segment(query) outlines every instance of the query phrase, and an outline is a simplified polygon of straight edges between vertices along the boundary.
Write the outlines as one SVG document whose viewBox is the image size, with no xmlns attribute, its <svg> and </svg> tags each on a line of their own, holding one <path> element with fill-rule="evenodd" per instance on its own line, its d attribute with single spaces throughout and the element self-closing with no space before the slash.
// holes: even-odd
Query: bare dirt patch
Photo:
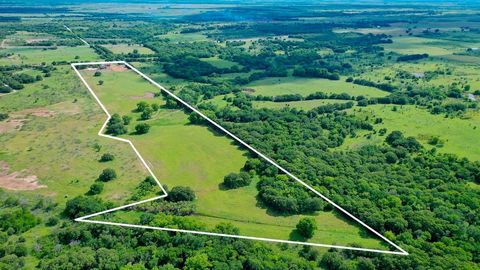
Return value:
<svg viewBox="0 0 480 270">
<path fill-rule="evenodd" d="M 106 67 L 109 70 L 116 72 L 124 72 L 130 70 L 124 65 L 118 65 L 114 64 L 116 65 L 110 65 Z"/>
<path fill-rule="evenodd" d="M 51 117 L 55 115 L 55 113 L 47 108 L 42 107 L 40 108 L 36 108 L 28 109 L 21 111 L 17 111 L 19 112 L 12 113 L 12 117 L 17 118 L 23 117 L 31 115 L 39 117 Z"/>
<path fill-rule="evenodd" d="M 10 167 L 6 162 L 0 161 L 0 187 L 10 190 L 34 190 L 47 187 L 46 185 L 42 185 L 38 183 L 38 178 L 34 175 L 29 175 L 26 170 L 19 171 L 15 172 L 10 172 Z"/>
<path fill-rule="evenodd" d="M 151 92 L 145 92 L 143 96 L 130 96 L 131 99 L 153 99 L 155 97 L 155 93 Z"/>
<path fill-rule="evenodd" d="M 9 120 L 0 122 L 0 134 L 3 133 L 11 132 L 12 131 L 19 130 L 24 124 L 26 120 L 24 119 L 11 119 Z"/>
</svg>

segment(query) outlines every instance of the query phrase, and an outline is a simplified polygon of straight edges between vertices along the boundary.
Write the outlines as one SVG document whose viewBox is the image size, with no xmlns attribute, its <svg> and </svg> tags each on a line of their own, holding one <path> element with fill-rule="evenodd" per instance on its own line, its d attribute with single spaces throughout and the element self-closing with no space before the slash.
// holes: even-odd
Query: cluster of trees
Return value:
<svg viewBox="0 0 480 270">
<path fill-rule="evenodd" d="M 447 269 L 460 265 L 474 269 L 479 262 L 475 259 L 479 254 L 474 244 L 479 241 L 479 197 L 468 183 L 480 183 L 480 163 L 462 159 L 450 154 L 441 154 L 425 150 L 413 137 L 405 137 L 401 132 L 395 131 L 386 136 L 385 145 L 380 146 L 368 145 L 353 151 L 330 151 L 329 148 L 339 146 L 345 137 L 366 126 L 359 120 L 338 112 L 315 115 L 311 117 L 308 113 L 291 109 L 279 111 L 255 110 L 232 112 L 222 109 L 215 114 L 226 128 L 260 151 L 278 161 L 280 165 L 301 178 L 366 223 L 416 256 L 415 260 L 384 256 L 373 258 L 368 264 L 378 269 L 400 269 L 421 267 Z M 276 170 L 260 162 L 250 161 L 245 166 L 246 171 L 253 170 L 262 178 L 259 184 L 259 199 L 269 207 L 279 211 L 295 213 L 311 196 L 301 195 L 306 192 L 303 188 L 298 189 Z M 343 252 L 332 252 L 320 259 L 325 266 L 332 267 L 342 260 L 357 260 L 358 255 L 353 256 Z M 303 210 L 321 209 L 314 202 Z"/>
<path fill-rule="evenodd" d="M 393 92 L 397 90 L 398 89 L 394 86 L 387 83 L 378 83 L 374 82 L 364 79 L 354 79 L 350 77 L 345 81 L 349 82 L 353 82 L 354 84 L 372 87 L 377 88 L 381 90 L 389 92 Z"/>
<path fill-rule="evenodd" d="M 39 75 L 35 77 L 25 73 L 12 73 L 14 72 L 7 70 L 3 69 L 0 73 L 0 82 L 1 84 L 0 89 L 0 93 L 8 93 L 12 91 L 13 90 L 20 90 L 24 88 L 24 84 L 29 84 L 38 81 L 42 80 L 42 76 L 40 75 Z"/>
<path fill-rule="evenodd" d="M 209 76 L 215 74 L 223 74 L 228 73 L 245 72 L 237 64 L 229 68 L 220 68 L 216 67 L 209 63 L 193 57 L 182 57 L 177 59 L 172 63 L 164 64 L 164 71 L 172 77 L 185 79 L 192 80 L 199 80 L 199 77 L 204 76 Z"/>
<path fill-rule="evenodd" d="M 398 62 L 413 61 L 420 60 L 426 58 L 430 57 L 429 56 L 429 55 L 425 53 L 423 54 L 419 54 L 403 55 L 398 57 L 397 60 Z"/>
<path fill-rule="evenodd" d="M 195 200 L 196 196 L 193 190 L 189 187 L 179 186 L 175 186 L 168 192 L 168 196 L 167 199 L 172 202 L 187 201 L 191 201 Z"/>
<path fill-rule="evenodd" d="M 126 126 L 125 122 L 128 122 L 128 120 L 126 121 L 118 114 L 113 114 L 109 120 L 106 126 L 106 133 L 115 136 L 125 134 L 129 131 L 128 130 Z"/>
<path fill-rule="evenodd" d="M 264 204 L 280 213 L 295 214 L 313 213 L 324 209 L 327 204 L 320 198 L 314 194 L 310 194 L 308 190 L 303 186 L 293 180 L 291 180 L 285 175 L 277 175 L 274 177 L 262 177 L 257 186 L 259 193 L 259 197 Z"/>
<path fill-rule="evenodd" d="M 143 270 L 152 269 L 274 269 L 284 270 L 293 268 L 304 270 L 315 269 L 316 263 L 299 256 L 293 247 L 278 247 L 274 245 L 246 240 L 239 240 L 216 237 L 148 230 L 135 230 L 114 226 L 99 226 L 95 224 L 75 223 L 68 223 L 65 227 L 56 229 L 55 233 L 41 237 L 38 241 L 39 248 L 34 254 L 39 261 L 38 269 L 136 269 Z M 158 220 L 151 214 L 144 214 L 141 219 L 147 224 L 154 222 L 161 222 L 166 227 L 178 227 L 187 226 L 185 218 L 166 215 L 158 215 Z M 221 223 L 214 228 L 217 233 L 238 234 L 239 229 L 227 223 Z M 196 225 L 190 223 L 189 228 Z"/>
<path fill-rule="evenodd" d="M 322 68 L 298 67 L 299 68 L 295 68 L 293 72 L 293 76 L 302 77 L 307 77 L 322 78 L 332 80 L 338 80 L 340 79 L 340 75 L 338 73 L 334 73 L 330 72 L 326 69 Z"/>
<path fill-rule="evenodd" d="M 299 94 L 289 94 L 274 96 L 266 96 L 262 95 L 252 96 L 247 96 L 250 98 L 259 101 L 263 101 L 284 102 L 298 101 L 307 100 L 327 99 L 346 100 L 353 100 L 356 98 L 347 93 L 343 93 L 337 94 L 336 93 L 328 94 L 324 92 L 316 92 L 308 95 L 304 97 Z"/>
</svg>

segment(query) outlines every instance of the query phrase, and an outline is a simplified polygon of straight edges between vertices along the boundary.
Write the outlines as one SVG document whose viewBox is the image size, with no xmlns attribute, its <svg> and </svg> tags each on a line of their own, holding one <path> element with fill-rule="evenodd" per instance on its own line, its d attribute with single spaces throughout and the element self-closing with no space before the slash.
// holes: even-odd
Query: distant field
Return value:
<svg viewBox="0 0 480 270">
<path fill-rule="evenodd" d="M 52 35 L 44 33 L 40 33 L 23 31 L 18 31 L 13 34 L 6 36 L 6 38 L 1 42 L 2 46 L 0 47 L 9 46 L 15 46 L 28 44 L 34 42 L 51 40 L 56 39 L 56 37 Z"/>
<path fill-rule="evenodd" d="M 208 58 L 202 58 L 201 60 L 205 62 L 209 63 L 218 68 L 229 68 L 236 65 L 239 66 L 241 66 L 240 65 L 234 62 L 218 58 L 219 57 L 212 57 Z"/>
<path fill-rule="evenodd" d="M 59 47 L 56 49 L 47 49 L 27 48 L 23 48 L 1 49 L 0 54 L 8 54 L 13 53 L 13 55 L 6 57 L 0 58 L 0 65 L 38 64 L 43 62 L 50 63 L 56 61 L 56 62 L 65 61 L 72 61 L 76 60 L 81 61 L 91 61 L 100 59 L 98 55 L 89 47 Z"/>
<path fill-rule="evenodd" d="M 347 93 L 354 96 L 362 95 L 370 97 L 382 97 L 388 95 L 388 92 L 382 91 L 378 89 L 371 87 L 357 85 L 345 82 L 345 77 L 337 81 L 322 79 L 288 77 L 287 77 L 277 77 L 273 78 L 269 78 L 255 81 L 247 85 L 248 88 L 252 88 L 256 91 L 252 95 L 263 95 L 270 96 L 290 94 L 299 94 L 306 97 L 309 94 L 317 92 L 334 93 Z"/>
<path fill-rule="evenodd" d="M 114 44 L 116 45 L 102 45 L 111 51 L 116 54 L 124 54 L 133 53 L 134 50 L 137 50 L 139 54 L 150 54 L 154 53 L 151 49 L 144 47 L 140 45 L 119 44 Z"/>
<path fill-rule="evenodd" d="M 162 109 L 148 122 L 152 127 L 149 133 L 144 135 L 130 135 L 124 136 L 132 141 L 149 164 L 161 182 L 171 188 L 177 185 L 189 186 L 194 189 L 197 195 L 197 213 L 194 218 L 204 222 L 210 229 L 220 222 L 228 221 L 241 228 L 241 234 L 262 237 L 271 237 L 279 239 L 298 239 L 297 235 L 290 235 L 301 215 L 279 216 L 258 206 L 257 191 L 254 183 L 247 187 L 231 190 L 222 190 L 219 186 L 224 176 L 231 172 L 238 172 L 243 166 L 246 160 L 245 152 L 233 145 L 231 140 L 202 126 L 190 125 L 186 115 L 182 110 Z M 127 114 L 138 118 L 138 114 L 132 113 L 136 103 L 142 100 L 151 103 L 164 104 L 161 98 L 145 98 L 144 94 L 155 91 L 152 85 L 148 84 L 132 71 L 122 72 L 104 71 L 100 78 L 93 77 L 93 71 L 82 70 L 82 73 L 111 113 Z M 337 216 L 332 212 L 321 212 L 315 215 L 320 228 L 310 241 L 320 243 L 345 244 L 358 243 L 365 247 L 382 248 L 381 242 L 369 236 L 365 236 L 365 231 Z M 105 83 L 101 86 L 96 83 L 101 78 Z M 130 126 L 130 130 L 139 121 L 135 120 Z"/>
<path fill-rule="evenodd" d="M 167 33 L 169 34 L 160 35 L 156 37 L 163 39 L 167 39 L 167 38 L 174 42 L 186 42 L 203 41 L 207 41 L 208 39 L 209 38 L 205 35 L 201 33 L 186 33 L 182 34 L 176 33 Z"/>
<path fill-rule="evenodd" d="M 382 128 L 386 128 L 388 133 L 395 130 L 399 130 L 405 133 L 406 136 L 414 136 L 427 148 L 433 147 L 428 144 L 428 140 L 433 137 L 438 137 L 443 143 L 443 147 L 439 147 L 438 151 L 444 153 L 454 153 L 461 157 L 466 157 L 472 160 L 480 160 L 480 148 L 476 146 L 480 140 L 480 112 L 473 112 L 467 115 L 467 119 L 453 118 L 445 118 L 444 115 L 433 115 L 423 109 L 416 108 L 412 105 L 399 107 L 397 112 L 392 111 L 392 105 L 375 105 L 362 108 L 360 112 L 358 107 L 350 112 L 363 118 L 368 115 L 372 119 L 378 117 L 383 118 L 383 123 L 374 125 L 376 131 Z M 383 143 L 385 136 L 372 135 L 371 139 L 361 136 L 358 138 L 350 138 L 346 140 L 345 144 L 341 146 L 342 149 L 359 147 L 358 146 L 371 143 Z"/>
<path fill-rule="evenodd" d="M 307 110 L 310 110 L 319 106 L 328 104 L 337 103 L 344 103 L 349 101 L 343 100 L 336 100 L 326 99 L 324 100 L 306 100 L 302 101 L 284 102 L 257 101 L 253 101 L 253 106 L 256 108 L 268 108 L 272 109 L 291 108 L 295 108 Z"/>
<path fill-rule="evenodd" d="M 403 54 L 420 54 L 427 53 L 432 56 L 450 55 L 455 52 L 460 52 L 465 51 L 469 44 L 464 43 L 445 40 L 432 38 L 428 38 L 416 37 L 405 36 L 405 37 L 393 37 L 393 43 L 389 44 L 384 44 L 384 47 L 387 52 L 392 51 Z M 470 44 L 470 46 L 475 46 L 475 44 Z"/>
</svg>

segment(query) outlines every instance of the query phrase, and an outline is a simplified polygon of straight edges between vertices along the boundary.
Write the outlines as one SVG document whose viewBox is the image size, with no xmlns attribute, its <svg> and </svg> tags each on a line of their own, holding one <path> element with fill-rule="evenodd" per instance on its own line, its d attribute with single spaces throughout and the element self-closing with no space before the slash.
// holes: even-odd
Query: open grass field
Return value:
<svg viewBox="0 0 480 270">
<path fill-rule="evenodd" d="M 414 136 L 418 140 L 427 148 L 434 147 L 428 144 L 428 140 L 433 137 L 438 137 L 443 143 L 443 147 L 438 147 L 438 151 L 442 153 L 452 153 L 462 157 L 466 157 L 472 160 L 480 160 L 480 148 L 477 146 L 480 139 L 480 112 L 472 112 L 466 115 L 465 119 L 457 118 L 447 118 L 443 115 L 432 115 L 427 111 L 411 105 L 401 107 L 397 106 L 398 111 L 392 111 L 392 105 L 373 105 L 361 109 L 361 112 L 357 107 L 349 112 L 355 114 L 363 118 L 368 115 L 372 119 L 378 117 L 383 118 L 383 123 L 374 125 L 375 131 L 383 128 L 387 128 L 387 134 L 395 130 L 401 131 L 407 136 Z M 374 143 L 381 143 L 385 140 L 385 136 L 372 135 L 371 139 L 367 139 L 364 134 L 360 134 L 358 138 L 348 138 L 341 149 L 354 148 L 365 144 Z"/>
<path fill-rule="evenodd" d="M 59 47 L 56 49 L 48 49 L 26 48 L 21 48 L 1 49 L 0 54 L 13 54 L 13 55 L 0 58 L 0 65 L 9 65 L 32 64 L 39 64 L 43 62 L 50 63 L 64 61 L 92 61 L 100 59 L 90 47 Z"/>
<path fill-rule="evenodd" d="M 168 33 L 166 34 L 157 36 L 158 38 L 163 39 L 168 39 L 173 42 L 188 42 L 205 41 L 209 40 L 207 36 L 201 33 L 182 33 L 184 34 L 176 33 Z"/>
<path fill-rule="evenodd" d="M 144 47 L 140 45 L 120 44 L 114 44 L 116 45 L 110 44 L 112 45 L 102 45 L 111 51 L 116 54 L 124 54 L 133 53 L 134 50 L 137 50 L 139 54 L 153 54 L 154 52 L 148 48 Z"/>
<path fill-rule="evenodd" d="M 255 90 L 254 95 L 259 95 L 272 96 L 290 94 L 299 94 L 306 97 L 309 94 L 317 92 L 334 93 L 347 93 L 354 96 L 362 95 L 370 97 L 381 97 L 385 96 L 389 93 L 370 87 L 357 85 L 345 82 L 345 78 L 341 78 L 341 80 L 335 81 L 324 79 L 301 78 L 291 77 L 277 77 L 275 78 L 268 78 L 252 82 L 247 87 Z"/>
<path fill-rule="evenodd" d="M 254 108 L 264 108 L 275 109 L 290 108 L 294 108 L 306 110 L 310 110 L 319 106 L 334 103 L 345 103 L 349 101 L 343 100 L 336 100 L 326 99 L 324 100 L 306 100 L 302 101 L 282 102 L 259 101 L 254 101 L 253 104 Z"/>
<path fill-rule="evenodd" d="M 162 183 L 171 188 L 178 185 L 191 187 L 196 192 L 197 198 L 196 202 L 197 208 L 195 219 L 205 223 L 210 230 L 219 222 L 230 222 L 240 228 L 243 235 L 299 240 L 299 236 L 291 233 L 302 215 L 280 216 L 260 206 L 256 198 L 257 192 L 254 182 L 249 186 L 232 190 L 223 190 L 220 186 L 224 176 L 232 172 L 238 172 L 243 166 L 246 160 L 246 152 L 239 149 L 227 137 L 217 134 L 208 128 L 189 124 L 187 115 L 182 110 L 162 109 L 146 122 L 151 125 L 150 133 L 142 135 L 130 134 L 122 137 L 130 139 L 135 145 Z M 100 78 L 106 83 L 98 85 L 98 78 L 93 77 L 94 70 L 83 70 L 82 74 L 90 84 L 100 99 L 111 113 L 127 114 L 133 116 L 135 120 L 129 125 L 130 131 L 137 122 L 139 115 L 132 111 L 141 100 L 151 103 L 163 103 L 161 98 L 147 98 L 144 94 L 156 91 L 153 86 L 140 79 L 138 75 L 130 71 L 116 72 L 104 70 Z M 369 235 L 362 229 L 338 216 L 333 212 L 321 212 L 314 215 L 319 225 L 319 229 L 310 241 L 318 243 L 340 244 L 347 245 L 353 243 L 372 248 L 386 248 L 380 241 Z"/>
<path fill-rule="evenodd" d="M 218 68 L 230 68 L 235 65 L 240 66 L 240 65 L 234 62 L 226 60 L 216 57 L 211 57 L 209 58 L 202 58 L 201 60 L 205 62 L 209 63 Z"/>
<path fill-rule="evenodd" d="M 118 176 L 116 180 L 105 184 L 105 189 L 101 196 L 106 199 L 119 203 L 123 203 L 131 196 L 131 192 L 147 174 L 131 148 L 126 144 L 117 143 L 111 140 L 99 137 L 97 133 L 106 116 L 95 104 L 69 66 L 62 66 L 49 77 L 37 83 L 26 85 L 25 89 L 0 97 L 0 111 L 9 113 L 11 119 L 6 122 L 0 122 L 0 161 L 5 162 L 9 167 L 10 173 L 21 172 L 20 178 L 24 176 L 35 176 L 41 188 L 22 192 L 29 194 L 41 194 L 54 197 L 55 201 L 62 203 L 78 195 L 85 194 L 104 168 L 112 168 L 116 170 Z M 117 159 L 108 163 L 101 163 L 97 160 L 106 152 L 114 154 Z M 16 129 L 8 126 L 9 121 L 16 121 L 20 126 Z M 22 179 L 17 179 L 19 184 L 23 184 Z"/>
<path fill-rule="evenodd" d="M 13 34 L 6 36 L 6 38 L 5 39 L 1 41 L 1 47 L 10 46 L 16 46 L 28 44 L 34 42 L 51 40 L 55 40 L 55 36 L 49 34 L 43 33 L 32 32 L 22 31 L 18 31 Z"/>
<path fill-rule="evenodd" d="M 433 38 L 414 37 L 406 36 L 401 37 L 393 37 L 393 43 L 384 45 L 385 51 L 392 51 L 403 54 L 420 54 L 427 53 L 432 56 L 437 56 L 450 55 L 456 52 L 464 52 L 466 48 L 478 46 L 478 43 L 469 43 Z"/>
</svg>

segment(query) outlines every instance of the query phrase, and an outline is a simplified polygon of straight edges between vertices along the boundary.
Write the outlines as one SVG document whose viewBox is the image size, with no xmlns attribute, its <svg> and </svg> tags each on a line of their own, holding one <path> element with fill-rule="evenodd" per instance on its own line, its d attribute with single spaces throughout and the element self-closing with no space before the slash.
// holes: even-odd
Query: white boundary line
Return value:
<svg viewBox="0 0 480 270">
<path fill-rule="evenodd" d="M 90 44 L 85 40 L 76 34 L 66 25 L 63 26 L 66 28 L 67 32 L 68 31 L 74 35 L 81 41 L 86 45 L 90 47 Z"/>
<path fill-rule="evenodd" d="M 128 143 L 151 175 L 163 191 L 164 195 L 126 205 L 100 212 L 88 215 L 75 219 L 75 221 L 128 227 L 168 231 L 182 232 L 205 235 L 217 236 L 264 241 L 282 243 L 295 244 L 352 250 L 401 255 L 409 255 L 407 252 L 387 238 L 329 199 L 266 156 L 206 116 L 194 107 L 184 101 L 125 61 L 110 61 L 106 62 L 96 62 L 72 63 L 71 66 L 108 117 L 97 134 L 100 136 Z M 202 117 L 210 123 L 253 152 L 264 159 L 320 197 L 376 235 L 400 251 L 392 251 L 361 248 L 333 245 L 275 239 L 216 233 L 157 227 L 110 222 L 91 220 L 86 220 L 89 218 L 143 203 L 166 197 L 168 194 L 138 151 L 130 140 L 120 138 L 104 134 L 103 131 L 111 117 L 111 115 L 78 70 L 76 66 L 101 65 L 106 65 L 109 64 L 123 64 L 166 93 L 188 108 Z"/>
</svg>

